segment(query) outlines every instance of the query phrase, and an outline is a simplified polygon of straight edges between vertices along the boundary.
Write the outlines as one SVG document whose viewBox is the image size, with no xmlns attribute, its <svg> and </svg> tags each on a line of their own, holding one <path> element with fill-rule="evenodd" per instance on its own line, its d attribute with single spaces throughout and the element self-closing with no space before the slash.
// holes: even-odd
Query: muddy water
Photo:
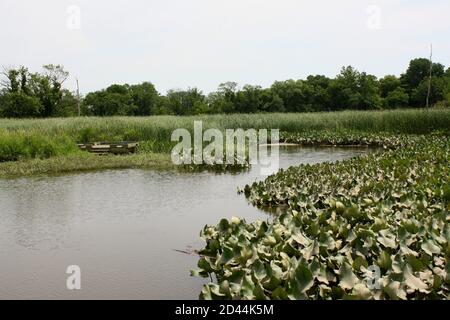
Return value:
<svg viewBox="0 0 450 320">
<path fill-rule="evenodd" d="M 63 176 L 0 180 L 0 299 L 27 299 L 31 298 L 60 299 L 98 298 L 103 299 L 197 299 L 204 279 L 190 277 L 189 270 L 196 267 L 197 257 L 175 251 L 203 247 L 198 235 L 204 224 L 216 224 L 222 217 L 240 216 L 250 221 L 261 218 L 265 219 L 270 216 L 248 204 L 243 196 L 237 194 L 237 188 L 262 178 L 258 166 L 253 166 L 250 171 L 238 174 L 190 173 L 162 172 L 139 170 L 122 170 L 75 174 Z M 285 168 L 297 164 L 340 160 L 366 153 L 368 149 L 282 147 L 280 151 L 280 166 Z M 70 265 L 78 265 L 81 269 L 81 290 L 67 290 L 66 285 L 66 268 Z"/>
</svg>

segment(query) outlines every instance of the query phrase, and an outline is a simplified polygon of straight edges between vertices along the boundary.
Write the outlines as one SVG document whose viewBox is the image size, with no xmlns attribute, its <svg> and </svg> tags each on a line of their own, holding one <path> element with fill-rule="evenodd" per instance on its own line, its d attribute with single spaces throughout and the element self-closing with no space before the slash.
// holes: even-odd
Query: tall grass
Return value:
<svg viewBox="0 0 450 320">
<path fill-rule="evenodd" d="M 17 120 L 9 119 L 0 119 L 0 160 L 26 157 L 46 157 L 74 152 L 76 148 L 76 142 L 134 140 L 141 141 L 145 151 L 158 152 L 168 152 L 174 144 L 170 142 L 170 137 L 173 131 L 178 128 L 186 128 L 192 132 L 194 120 L 202 120 L 204 128 L 231 129 L 235 128 L 278 129 L 285 132 L 334 131 L 351 130 L 376 133 L 383 132 L 409 134 L 425 134 L 434 131 L 444 131 L 450 133 L 450 109 L 410 109 L 406 110 L 376 111 L 354 111 L 288 114 L 284 113 L 270 114 L 245 114 L 190 116 L 114 117 L 105 117 L 34 119 Z"/>
<path fill-rule="evenodd" d="M 31 158 L 48 158 L 53 156 L 70 154 L 79 151 L 73 140 L 65 135 L 58 135 L 52 137 L 34 132 L 21 130 L 11 131 L 0 130 L 0 161 L 12 161 Z"/>
</svg>

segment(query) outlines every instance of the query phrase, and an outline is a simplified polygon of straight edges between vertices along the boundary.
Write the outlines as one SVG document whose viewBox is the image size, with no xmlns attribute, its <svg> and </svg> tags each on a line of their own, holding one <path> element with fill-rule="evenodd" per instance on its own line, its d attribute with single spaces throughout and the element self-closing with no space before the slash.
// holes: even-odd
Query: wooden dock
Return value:
<svg viewBox="0 0 450 320">
<path fill-rule="evenodd" d="M 135 153 L 139 144 L 138 142 L 132 142 L 127 141 L 123 142 L 96 142 L 90 143 L 78 144 L 79 150 L 87 151 L 91 153 L 102 155 L 103 154 L 124 154 Z"/>
</svg>

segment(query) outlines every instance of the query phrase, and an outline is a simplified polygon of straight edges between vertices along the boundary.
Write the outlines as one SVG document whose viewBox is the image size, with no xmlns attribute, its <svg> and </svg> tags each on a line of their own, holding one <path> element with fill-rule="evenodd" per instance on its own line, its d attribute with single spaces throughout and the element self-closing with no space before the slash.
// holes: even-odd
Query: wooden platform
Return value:
<svg viewBox="0 0 450 320">
<path fill-rule="evenodd" d="M 126 141 L 124 142 L 96 142 L 90 143 L 78 144 L 78 146 L 81 150 L 86 151 L 97 154 L 122 154 L 135 153 L 139 144 L 138 142 L 130 142 Z"/>
</svg>

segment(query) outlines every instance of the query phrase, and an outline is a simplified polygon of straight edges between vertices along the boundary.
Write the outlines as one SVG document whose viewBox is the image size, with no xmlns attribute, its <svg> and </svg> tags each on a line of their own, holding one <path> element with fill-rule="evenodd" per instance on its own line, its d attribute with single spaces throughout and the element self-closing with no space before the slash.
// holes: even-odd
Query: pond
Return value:
<svg viewBox="0 0 450 320">
<path fill-rule="evenodd" d="M 196 268 L 197 256 L 179 252 L 202 248 L 203 244 L 198 234 L 205 224 L 216 224 L 222 218 L 241 217 L 249 221 L 257 219 L 270 219 L 270 215 L 249 205 L 244 196 L 237 194 L 237 188 L 257 180 L 262 180 L 258 166 L 253 166 L 249 171 L 237 174 L 163 172 L 144 170 L 124 170 L 81 173 L 69 175 L 0 180 L 0 299 L 197 299 L 205 279 L 190 277 L 190 270 Z M 308 148 L 292 147 L 280 147 L 280 167 L 284 168 L 302 163 L 313 163 L 342 160 L 368 152 L 368 148 Z M 67 290 L 66 285 L 66 268 L 70 265 L 78 265 L 81 269 L 81 290 Z"/>
</svg>

